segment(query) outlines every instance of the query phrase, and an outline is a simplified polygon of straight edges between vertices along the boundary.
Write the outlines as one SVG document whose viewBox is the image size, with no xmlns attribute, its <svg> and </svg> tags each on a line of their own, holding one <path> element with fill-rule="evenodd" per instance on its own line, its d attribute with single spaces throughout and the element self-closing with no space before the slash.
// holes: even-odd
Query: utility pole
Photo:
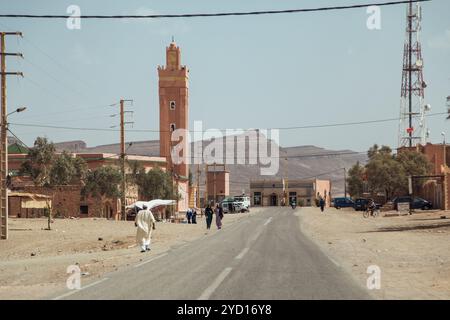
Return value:
<svg viewBox="0 0 450 320">
<path fill-rule="evenodd" d="M 132 111 L 125 111 L 125 102 L 134 102 L 130 99 L 126 100 L 121 98 L 120 103 L 120 109 L 119 113 L 120 119 L 120 169 L 122 178 L 121 181 L 121 210 L 122 220 L 126 220 L 126 168 L 125 163 L 126 159 L 125 140 L 125 124 L 131 124 L 134 122 L 125 122 L 125 113 L 132 113 Z M 116 127 L 115 125 L 110 128 Z M 116 116 L 117 114 L 111 115 Z"/>
<path fill-rule="evenodd" d="M 347 185 L 346 172 L 346 168 L 342 168 L 344 169 L 344 195 L 346 199 L 347 197 Z"/>
<path fill-rule="evenodd" d="M 217 201 L 216 186 L 216 164 L 214 161 L 214 167 L 213 165 L 214 171 L 213 176 L 214 178 L 213 177 L 214 189 L 214 203 L 215 205 Z"/>
<path fill-rule="evenodd" d="M 9 35 L 22 36 L 22 32 L 0 32 L 1 77 L 1 122 L 0 163 L 1 161 L 0 170 L 0 186 L 1 190 L 0 195 L 0 239 L 8 240 L 8 192 L 7 187 L 8 165 L 8 157 L 7 126 L 7 115 L 6 92 L 6 75 L 19 75 L 23 77 L 22 72 L 6 72 L 6 56 L 16 56 L 23 57 L 23 55 L 19 53 L 6 53 L 5 37 Z"/>
</svg>

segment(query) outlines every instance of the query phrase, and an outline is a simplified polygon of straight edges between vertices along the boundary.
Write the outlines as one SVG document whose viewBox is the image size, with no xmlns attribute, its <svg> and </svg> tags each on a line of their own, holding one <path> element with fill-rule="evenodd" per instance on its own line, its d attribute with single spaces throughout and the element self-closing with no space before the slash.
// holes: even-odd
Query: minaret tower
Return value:
<svg viewBox="0 0 450 320">
<path fill-rule="evenodd" d="M 177 129 L 188 129 L 188 114 L 189 110 L 188 105 L 188 81 L 189 71 L 186 66 L 181 66 L 181 50 L 173 40 L 166 49 L 166 66 L 158 66 L 159 84 L 160 118 L 160 156 L 167 158 L 167 169 L 173 173 L 177 180 L 187 180 L 189 175 L 188 154 L 180 154 L 184 159 L 183 163 L 174 165 L 171 156 L 171 148 L 180 142 L 171 142 L 171 136 L 173 131 Z"/>
</svg>

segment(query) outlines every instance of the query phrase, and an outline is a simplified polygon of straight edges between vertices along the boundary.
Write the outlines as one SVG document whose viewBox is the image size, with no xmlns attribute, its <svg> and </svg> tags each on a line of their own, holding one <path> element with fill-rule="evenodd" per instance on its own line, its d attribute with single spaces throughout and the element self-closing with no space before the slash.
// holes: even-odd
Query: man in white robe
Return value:
<svg viewBox="0 0 450 320">
<path fill-rule="evenodd" d="M 136 215 L 135 224 L 137 228 L 136 240 L 138 245 L 140 245 L 142 252 L 150 251 L 151 240 L 152 230 L 155 230 L 156 221 L 154 217 L 152 212 L 144 204 L 143 210 L 140 210 L 138 214 Z M 157 206 L 154 210 L 158 210 Z"/>
</svg>

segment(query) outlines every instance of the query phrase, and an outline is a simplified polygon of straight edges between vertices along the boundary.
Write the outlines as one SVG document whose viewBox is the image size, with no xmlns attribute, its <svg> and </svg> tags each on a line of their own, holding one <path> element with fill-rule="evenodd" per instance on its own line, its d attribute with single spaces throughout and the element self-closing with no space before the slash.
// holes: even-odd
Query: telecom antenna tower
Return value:
<svg viewBox="0 0 450 320">
<path fill-rule="evenodd" d="M 425 113 L 431 109 L 430 105 L 424 105 L 424 93 L 427 85 L 423 79 L 423 72 L 424 62 L 423 62 L 420 38 L 422 11 L 420 3 L 411 3 L 407 4 L 407 15 L 406 38 L 404 46 L 403 68 L 401 94 L 400 121 L 399 127 L 398 144 L 399 147 L 413 147 L 419 144 L 425 144 L 429 135 L 429 131 L 425 122 Z"/>
</svg>

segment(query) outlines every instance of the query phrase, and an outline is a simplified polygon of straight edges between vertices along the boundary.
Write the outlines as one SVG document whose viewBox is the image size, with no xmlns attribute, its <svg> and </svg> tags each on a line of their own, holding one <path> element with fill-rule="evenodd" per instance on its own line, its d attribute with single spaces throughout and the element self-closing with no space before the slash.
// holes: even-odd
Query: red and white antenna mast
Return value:
<svg viewBox="0 0 450 320">
<path fill-rule="evenodd" d="M 400 120 L 398 142 L 399 147 L 405 146 L 412 147 L 418 144 L 425 144 L 429 134 L 425 121 L 425 112 L 430 110 L 430 105 L 424 105 L 425 89 L 427 86 L 423 79 L 423 70 L 424 64 L 422 54 L 420 39 L 422 12 L 420 3 L 414 3 L 412 2 L 407 5 L 407 16 L 406 39 L 404 47 L 403 69 L 401 95 Z"/>
</svg>

